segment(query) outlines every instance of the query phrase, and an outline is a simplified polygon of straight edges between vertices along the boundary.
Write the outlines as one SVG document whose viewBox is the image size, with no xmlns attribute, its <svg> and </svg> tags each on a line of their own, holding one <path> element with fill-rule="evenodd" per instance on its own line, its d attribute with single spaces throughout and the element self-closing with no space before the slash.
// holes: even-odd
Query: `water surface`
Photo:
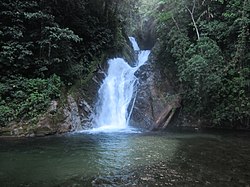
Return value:
<svg viewBox="0 0 250 187">
<path fill-rule="evenodd" d="M 250 139 L 248 133 L 170 133 L 159 133 L 155 132 L 145 133 L 130 133 L 118 132 L 116 133 L 99 133 L 91 134 L 85 133 L 53 137 L 26 139 L 0 139 L 0 180 L 1 186 L 72 186 L 250 186 Z"/>
</svg>

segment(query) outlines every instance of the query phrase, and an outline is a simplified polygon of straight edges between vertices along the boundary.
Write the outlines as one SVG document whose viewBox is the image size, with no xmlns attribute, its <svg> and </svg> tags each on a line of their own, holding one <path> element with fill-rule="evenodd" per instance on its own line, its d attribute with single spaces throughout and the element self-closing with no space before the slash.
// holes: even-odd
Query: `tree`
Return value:
<svg viewBox="0 0 250 187">
<path fill-rule="evenodd" d="M 0 111 L 3 115 L 0 116 L 0 125 L 5 125 L 11 121 L 16 120 L 30 120 L 46 110 L 51 99 L 59 99 L 61 85 L 67 85 L 66 90 L 73 84 L 80 80 L 87 78 L 95 71 L 100 60 L 95 60 L 105 58 L 115 53 L 122 52 L 125 41 L 124 27 L 122 26 L 118 11 L 119 5 L 115 0 L 107 0 L 103 1 L 99 0 L 42 0 L 38 1 L 32 0 L 2 0 L 0 4 L 0 96 L 1 100 L 0 105 Z M 128 1 L 123 0 L 123 5 L 129 6 Z M 52 89 L 55 94 L 51 94 Z"/>
<path fill-rule="evenodd" d="M 249 18 L 249 4 L 247 0 L 235 0 L 231 1 L 215 0 L 196 0 L 180 1 L 164 0 L 161 4 L 161 12 L 157 13 L 159 29 L 158 36 L 160 41 L 160 47 L 156 52 L 156 56 L 160 65 L 164 67 L 164 71 L 171 75 L 172 73 L 172 78 L 180 79 L 174 83 L 183 96 L 184 109 L 190 116 L 202 118 L 217 126 L 222 125 L 241 128 L 249 128 L 250 111 L 249 86 L 250 79 L 249 75 L 250 69 L 248 47 L 249 49 L 249 27 L 250 23 Z"/>
</svg>

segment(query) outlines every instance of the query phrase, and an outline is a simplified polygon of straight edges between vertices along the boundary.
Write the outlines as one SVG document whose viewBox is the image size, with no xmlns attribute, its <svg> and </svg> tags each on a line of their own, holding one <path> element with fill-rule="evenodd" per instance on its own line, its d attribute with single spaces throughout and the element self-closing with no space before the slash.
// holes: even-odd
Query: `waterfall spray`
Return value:
<svg viewBox="0 0 250 187">
<path fill-rule="evenodd" d="M 94 117 L 93 118 L 93 122 L 95 127 L 92 131 L 115 131 L 129 128 L 129 121 L 133 108 L 134 103 L 136 98 L 136 89 L 138 82 L 135 72 L 147 61 L 150 51 L 140 51 L 138 45 L 133 37 L 129 37 L 132 44 L 133 48 L 138 54 L 138 59 L 136 62 L 134 67 L 131 67 L 124 59 L 120 58 L 115 58 L 108 61 L 109 66 L 107 75 L 102 84 L 98 92 L 98 100 L 96 104 Z"/>
</svg>

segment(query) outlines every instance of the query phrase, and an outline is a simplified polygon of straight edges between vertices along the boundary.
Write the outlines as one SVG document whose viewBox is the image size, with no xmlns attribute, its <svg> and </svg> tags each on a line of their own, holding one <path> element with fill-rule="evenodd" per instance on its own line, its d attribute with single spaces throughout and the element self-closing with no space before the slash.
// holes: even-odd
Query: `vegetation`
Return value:
<svg viewBox="0 0 250 187">
<path fill-rule="evenodd" d="M 89 79 L 98 65 L 98 59 L 104 59 L 108 56 L 123 52 L 126 41 L 125 33 L 140 33 L 145 32 L 143 27 L 150 29 L 150 33 L 157 29 L 157 47 L 153 50 L 158 65 L 162 71 L 173 83 L 182 96 L 184 113 L 200 120 L 204 120 L 214 125 L 219 126 L 230 124 L 231 127 L 238 127 L 249 128 L 250 112 L 250 58 L 249 47 L 250 5 L 249 0 L 155 0 L 123 0 L 119 1 L 113 0 L 25 0 L 21 1 L 15 0 L 1 0 L 0 6 L 0 126 L 4 126 L 12 121 L 30 120 L 46 110 L 51 100 L 59 98 L 62 86 L 69 87 L 80 80 Z M 148 22 L 154 22 L 151 26 Z"/>
<path fill-rule="evenodd" d="M 0 105 L 0 124 L 4 124 L 9 121 L 17 119 L 28 119 L 36 117 L 40 113 L 45 111 L 51 99 L 60 97 L 60 87 L 62 83 L 59 76 L 53 75 L 50 78 L 46 79 L 37 78 L 33 79 L 29 79 L 22 77 L 9 77 L 8 80 L 2 81 L 5 83 L 0 83 L 1 102 Z"/>
<path fill-rule="evenodd" d="M 2 0 L 0 3 L 0 100 L 0 126 L 4 126 L 8 123 L 12 121 L 28 120 L 35 117 L 47 109 L 51 99 L 57 99 L 60 95 L 60 90 L 63 85 L 70 86 L 77 80 L 86 78 L 94 69 L 92 63 L 105 54 L 111 55 L 122 50 L 124 39 L 124 29 L 118 12 L 119 8 L 117 1 L 109 0 L 41 0 L 37 1 L 33 0 Z M 128 1 L 121 1 L 124 7 L 130 5 Z"/>
<path fill-rule="evenodd" d="M 160 0 L 158 6 L 158 11 L 155 16 L 158 22 L 157 34 L 159 46 L 155 53 L 159 65 L 164 68 L 164 72 L 171 80 L 175 80 L 174 84 L 177 86 L 183 97 L 184 112 L 188 115 L 207 121 L 211 124 L 218 126 L 230 125 L 230 127 L 250 128 L 250 63 L 249 42 L 250 10 L 250 4 L 248 0 L 189 0 L 185 1 L 181 0 Z"/>
</svg>

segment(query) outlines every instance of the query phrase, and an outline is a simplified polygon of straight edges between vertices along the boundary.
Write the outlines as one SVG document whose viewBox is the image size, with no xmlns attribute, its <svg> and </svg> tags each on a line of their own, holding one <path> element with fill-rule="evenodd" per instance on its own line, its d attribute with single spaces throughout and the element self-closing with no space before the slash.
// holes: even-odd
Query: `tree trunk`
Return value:
<svg viewBox="0 0 250 187">
<path fill-rule="evenodd" d="M 171 112 L 167 120 L 164 124 L 162 128 L 163 129 L 165 129 L 168 125 L 172 118 L 175 113 L 176 109 L 173 108 L 171 111 Z"/>
<path fill-rule="evenodd" d="M 188 11 L 190 14 L 193 24 L 194 25 L 197 37 L 197 41 L 198 40 L 200 39 L 200 35 L 198 27 L 194 18 L 194 14 L 195 6 L 196 1 L 194 0 L 193 2 L 193 6 L 191 11 L 186 5 L 185 7 Z"/>
</svg>

